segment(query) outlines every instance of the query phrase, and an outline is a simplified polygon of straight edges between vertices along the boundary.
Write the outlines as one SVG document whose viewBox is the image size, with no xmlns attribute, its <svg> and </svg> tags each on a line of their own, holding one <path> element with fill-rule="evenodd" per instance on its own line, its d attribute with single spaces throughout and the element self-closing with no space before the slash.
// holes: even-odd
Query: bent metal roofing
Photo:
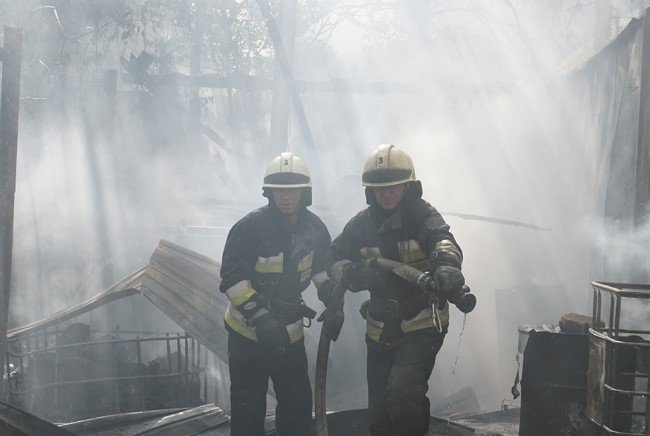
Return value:
<svg viewBox="0 0 650 436">
<path fill-rule="evenodd" d="M 162 239 L 153 254 L 148 265 L 136 271 L 90 299 L 33 323 L 8 331 L 8 339 L 66 321 L 113 301 L 139 293 L 143 295 L 180 327 L 185 330 L 226 363 L 228 362 L 227 343 L 227 333 L 224 327 L 223 318 L 228 302 L 227 297 L 218 290 L 220 282 L 219 270 L 221 265 L 215 260 Z"/>
</svg>

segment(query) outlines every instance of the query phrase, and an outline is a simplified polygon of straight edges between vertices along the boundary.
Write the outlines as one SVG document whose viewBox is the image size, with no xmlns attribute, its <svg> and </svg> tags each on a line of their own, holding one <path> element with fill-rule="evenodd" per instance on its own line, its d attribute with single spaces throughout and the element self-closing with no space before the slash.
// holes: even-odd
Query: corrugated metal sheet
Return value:
<svg viewBox="0 0 650 436">
<path fill-rule="evenodd" d="M 227 297 L 218 291 L 220 282 L 219 271 L 220 265 L 217 261 L 162 239 L 150 259 L 150 264 L 126 277 L 117 283 L 86 301 L 57 313 L 44 319 L 19 328 L 12 329 L 8 334 L 9 339 L 23 334 L 68 320 L 118 299 L 141 293 L 173 321 L 193 336 L 224 361 L 227 362 L 227 333 L 224 327 L 223 318 L 228 302 Z"/>
<path fill-rule="evenodd" d="M 155 305 L 176 323 L 196 338 L 224 361 L 228 362 L 227 343 L 227 333 L 224 326 L 223 317 L 228 304 L 228 298 L 219 291 L 220 279 L 219 273 L 220 265 L 217 261 L 164 240 L 162 240 L 150 259 L 150 263 L 142 277 L 141 292 Z"/>
<path fill-rule="evenodd" d="M 230 432 L 229 416 L 218 407 L 212 404 L 208 404 L 194 408 L 182 410 L 168 411 L 163 410 L 158 411 L 127 413 L 90 419 L 61 425 L 67 430 L 79 435 L 91 435 L 106 436 L 118 434 L 125 436 L 148 435 L 188 435 L 207 434 L 228 436 Z"/>
</svg>

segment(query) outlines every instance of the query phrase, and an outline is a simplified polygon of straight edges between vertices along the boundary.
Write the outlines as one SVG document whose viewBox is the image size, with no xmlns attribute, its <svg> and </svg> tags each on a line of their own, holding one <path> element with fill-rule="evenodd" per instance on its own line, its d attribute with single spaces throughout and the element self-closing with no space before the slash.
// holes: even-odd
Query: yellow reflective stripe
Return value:
<svg viewBox="0 0 650 436">
<path fill-rule="evenodd" d="M 379 342 L 382 330 L 383 330 L 384 323 L 380 321 L 375 320 L 368 314 L 366 321 L 366 331 L 369 338 L 377 342 Z"/>
<path fill-rule="evenodd" d="M 263 315 L 269 312 L 266 308 L 259 308 L 254 314 L 250 316 L 250 321 L 254 320 Z"/>
<path fill-rule="evenodd" d="M 441 250 L 455 256 L 459 262 L 462 262 L 463 258 L 461 253 L 456 246 L 451 240 L 447 239 L 443 239 L 437 243 L 434 249 L 437 250 Z"/>
<path fill-rule="evenodd" d="M 305 256 L 298 264 L 298 271 L 301 272 L 308 271 L 306 270 L 311 270 L 312 264 L 313 262 L 314 252 L 313 250 Z"/>
<path fill-rule="evenodd" d="M 407 264 L 411 264 L 425 260 L 427 257 L 425 253 L 421 251 L 417 251 L 415 252 L 406 252 L 400 253 L 399 257 L 401 262 Z"/>
<path fill-rule="evenodd" d="M 244 336 L 254 341 L 258 341 L 254 328 L 248 325 L 244 317 L 232 304 L 229 304 L 224 317 L 224 320 L 231 329 Z M 304 328 L 301 320 L 287 326 L 286 328 L 291 343 L 296 342 L 304 337 Z M 262 309 L 251 318 L 254 319 L 269 311 Z"/>
<path fill-rule="evenodd" d="M 253 288 L 249 288 L 244 291 L 239 293 L 231 299 L 231 304 L 232 302 L 233 306 L 238 307 L 252 297 L 256 292 Z"/>
<path fill-rule="evenodd" d="M 347 265 L 351 263 L 351 261 L 347 260 L 341 260 L 332 265 L 330 269 L 334 277 L 331 278 L 337 283 L 340 284 L 340 283 L 342 276 L 343 268 Z"/>
<path fill-rule="evenodd" d="M 245 320 L 242 314 L 233 307 L 232 303 L 230 303 L 227 309 L 224 317 L 224 321 L 231 329 L 240 334 L 252 340 L 257 341 L 257 337 L 254 328 L 247 325 Z"/>
<path fill-rule="evenodd" d="M 291 324 L 287 325 L 287 330 L 289 337 L 291 343 L 297 342 L 299 340 L 304 336 L 304 331 L 303 320 L 301 319 Z"/>
<path fill-rule="evenodd" d="M 434 328 L 433 323 L 431 318 L 427 319 L 423 319 L 416 321 L 412 321 L 405 324 L 402 324 L 401 328 L 404 333 L 408 333 L 420 330 L 430 328 Z"/>
<path fill-rule="evenodd" d="M 319 287 L 328 279 L 328 274 L 324 271 L 321 272 L 313 276 L 312 279 L 313 284 L 318 288 Z"/>
<path fill-rule="evenodd" d="M 252 287 L 250 280 L 243 280 L 228 288 L 225 292 L 228 297 L 231 301 L 235 298 L 241 293 L 246 291 Z"/>
<path fill-rule="evenodd" d="M 408 320 L 403 320 L 401 323 L 401 330 L 405 333 L 411 332 L 428 328 L 433 328 L 432 312 L 432 308 L 425 308 L 414 317 Z M 439 311 L 440 321 L 442 326 L 448 326 L 449 322 L 449 310 L 447 305 L 445 309 Z"/>
<path fill-rule="evenodd" d="M 255 266 L 255 271 L 262 273 L 283 273 L 283 254 L 281 251 L 278 255 L 269 257 L 259 257 Z"/>
<path fill-rule="evenodd" d="M 362 260 L 366 260 L 372 258 L 377 258 L 382 257 L 380 250 L 378 247 L 364 247 L 360 249 L 360 253 Z"/>
<path fill-rule="evenodd" d="M 428 257 L 421 249 L 418 241 L 411 239 L 412 240 L 398 242 L 398 248 L 400 260 L 402 263 L 409 264 L 422 261 Z"/>
<path fill-rule="evenodd" d="M 401 323 L 401 330 L 405 333 L 407 333 L 427 328 L 433 328 L 432 313 L 432 308 L 426 308 L 421 310 L 418 314 L 411 319 L 407 320 L 403 320 Z"/>
</svg>

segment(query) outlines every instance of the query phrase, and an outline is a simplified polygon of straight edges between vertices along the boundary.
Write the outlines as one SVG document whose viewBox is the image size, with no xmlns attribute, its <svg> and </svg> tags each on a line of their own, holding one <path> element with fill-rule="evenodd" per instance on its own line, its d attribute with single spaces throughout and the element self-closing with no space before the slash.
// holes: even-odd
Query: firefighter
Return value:
<svg viewBox="0 0 650 436">
<path fill-rule="evenodd" d="M 234 225 L 228 235 L 223 254 L 220 290 L 228 296 L 230 302 L 225 315 L 225 324 L 228 331 L 229 368 L 231 383 L 231 435 L 264 436 L 268 379 L 272 379 L 276 400 L 276 426 L 279 435 L 309 435 L 314 433 L 312 418 L 312 393 L 308 372 L 303 331 L 303 319 L 314 319 L 315 312 L 303 303 L 301 294 L 313 280 L 321 296 L 330 294 L 334 286 L 324 270 L 324 262 L 331 240 L 328 230 L 322 221 L 306 208 L 311 204 L 311 180 L 308 168 L 301 159 L 287 151 L 271 161 L 266 168 L 262 194 L 270 200 L 267 205 L 251 212 Z"/>
<path fill-rule="evenodd" d="M 367 371 L 369 424 L 371 435 L 423 435 L 428 432 L 430 417 L 430 405 L 426 396 L 429 378 L 446 333 L 448 324 L 448 303 L 434 311 L 418 287 L 390 273 L 366 266 L 363 261 L 374 257 L 395 260 L 433 273 L 436 285 L 442 295 L 462 287 L 465 281 L 461 272 L 462 252 L 444 220 L 434 207 L 422 199 L 422 185 L 416 178 L 413 163 L 408 154 L 392 145 L 382 145 L 366 159 L 363 170 L 362 183 L 365 188 L 368 207 L 352 218 L 333 242 L 327 260 L 330 277 L 352 292 L 368 290 L 371 298 L 361 306 L 362 316 L 366 317 Z"/>
</svg>

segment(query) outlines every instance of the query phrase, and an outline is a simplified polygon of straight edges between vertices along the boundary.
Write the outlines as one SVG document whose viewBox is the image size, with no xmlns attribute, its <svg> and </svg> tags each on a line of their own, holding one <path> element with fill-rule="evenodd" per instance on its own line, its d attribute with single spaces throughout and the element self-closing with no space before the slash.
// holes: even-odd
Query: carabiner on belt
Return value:
<svg viewBox="0 0 650 436">
<path fill-rule="evenodd" d="M 442 332 L 442 326 L 440 318 L 440 315 L 436 304 L 434 302 L 431 307 L 432 307 L 432 320 L 434 328 L 440 333 Z"/>
</svg>

